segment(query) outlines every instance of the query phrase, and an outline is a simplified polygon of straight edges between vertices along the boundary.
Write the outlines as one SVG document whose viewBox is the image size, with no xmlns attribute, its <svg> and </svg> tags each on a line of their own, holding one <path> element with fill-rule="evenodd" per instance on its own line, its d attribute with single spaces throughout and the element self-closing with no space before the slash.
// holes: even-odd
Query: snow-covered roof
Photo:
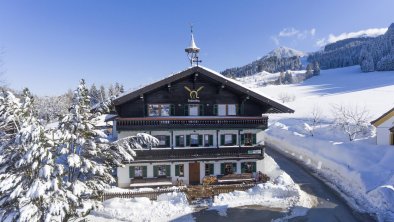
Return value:
<svg viewBox="0 0 394 222">
<path fill-rule="evenodd" d="M 275 109 L 271 112 L 284 113 L 292 113 L 295 111 L 280 102 L 266 95 L 264 95 L 260 92 L 256 90 L 250 88 L 244 85 L 240 82 L 236 80 L 226 77 L 219 73 L 215 71 L 205 67 L 201 66 L 195 66 L 187 68 L 187 69 L 177 73 L 175 73 L 163 79 L 130 92 L 122 94 L 114 100 L 114 105 L 119 105 L 131 100 L 137 98 L 142 95 L 167 84 L 169 84 L 178 79 L 191 75 L 195 73 L 200 73 L 220 82 L 224 85 L 234 89 L 242 92 L 264 103 L 271 105 Z"/>
<path fill-rule="evenodd" d="M 377 127 L 386 121 L 393 116 L 394 116 L 394 108 L 391 109 L 376 119 L 371 122 L 371 124 L 375 126 L 376 127 Z"/>
</svg>

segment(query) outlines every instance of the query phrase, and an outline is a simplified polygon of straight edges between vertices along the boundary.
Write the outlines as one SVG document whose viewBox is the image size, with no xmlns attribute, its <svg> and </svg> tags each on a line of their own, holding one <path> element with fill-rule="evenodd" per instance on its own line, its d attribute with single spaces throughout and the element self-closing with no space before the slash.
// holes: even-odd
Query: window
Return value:
<svg viewBox="0 0 394 222">
<path fill-rule="evenodd" d="M 248 133 L 246 133 L 241 135 L 241 144 L 246 146 L 250 146 L 255 145 L 257 141 L 256 140 L 256 134 Z"/>
<path fill-rule="evenodd" d="M 176 136 L 176 147 L 184 147 L 185 145 L 185 136 L 183 135 L 178 135 L 180 136 Z"/>
<path fill-rule="evenodd" d="M 186 135 L 186 146 L 195 147 L 202 146 L 203 144 L 203 135 L 193 134 L 189 135 Z"/>
<path fill-rule="evenodd" d="M 237 164 L 235 163 L 222 163 L 221 166 L 221 174 L 228 175 L 228 174 L 232 174 L 237 172 Z"/>
<path fill-rule="evenodd" d="M 216 106 L 217 108 L 216 115 L 221 116 L 233 116 L 237 115 L 237 105 L 235 104 L 217 104 Z M 214 115 L 215 113 L 215 107 L 214 109 Z"/>
<path fill-rule="evenodd" d="M 205 134 L 204 137 L 204 146 L 206 147 L 213 146 L 213 135 Z"/>
<path fill-rule="evenodd" d="M 189 104 L 188 107 L 189 112 L 189 116 L 198 116 L 199 114 L 199 104 Z"/>
<path fill-rule="evenodd" d="M 157 175 L 158 177 L 163 176 L 168 176 L 166 175 L 170 173 L 171 172 L 166 172 L 170 170 L 169 168 L 169 164 L 168 166 L 166 165 L 160 165 L 158 166 L 157 167 Z"/>
<path fill-rule="evenodd" d="M 210 163 L 206 163 L 208 164 L 205 164 L 205 176 L 215 175 L 214 174 L 214 164 Z"/>
<path fill-rule="evenodd" d="M 236 105 L 234 104 L 228 104 L 227 107 L 227 115 L 231 116 L 235 116 L 236 114 Z"/>
<path fill-rule="evenodd" d="M 132 178 L 140 178 L 147 177 L 147 166 L 130 166 L 129 169 L 129 177 Z"/>
<path fill-rule="evenodd" d="M 256 172 L 256 162 L 244 162 L 246 163 L 241 163 L 241 172 L 244 173 L 252 173 Z"/>
<path fill-rule="evenodd" d="M 235 134 L 222 134 L 221 137 L 221 143 L 219 144 L 226 146 L 232 146 L 236 145 L 237 139 L 237 135 Z"/>
<path fill-rule="evenodd" d="M 173 107 L 169 104 L 148 104 L 148 116 L 170 116 L 171 114 L 171 107 Z"/>
<path fill-rule="evenodd" d="M 200 136 L 196 134 L 192 134 L 191 136 L 190 134 L 190 146 L 198 146 L 199 144 L 198 137 Z"/>
<path fill-rule="evenodd" d="M 184 164 L 178 164 L 180 165 L 175 165 L 175 176 L 184 177 Z"/>
<path fill-rule="evenodd" d="M 170 136 L 162 135 L 157 135 L 155 136 L 159 141 L 158 147 L 170 147 Z"/>
<path fill-rule="evenodd" d="M 226 104 L 218 104 L 218 115 L 221 116 L 226 116 Z"/>
<path fill-rule="evenodd" d="M 230 134 L 226 134 L 225 137 L 225 141 L 224 145 L 232 145 L 232 135 Z"/>
<path fill-rule="evenodd" d="M 135 177 L 142 177 L 143 175 L 143 170 L 141 166 L 137 166 L 133 169 L 135 169 Z"/>
</svg>

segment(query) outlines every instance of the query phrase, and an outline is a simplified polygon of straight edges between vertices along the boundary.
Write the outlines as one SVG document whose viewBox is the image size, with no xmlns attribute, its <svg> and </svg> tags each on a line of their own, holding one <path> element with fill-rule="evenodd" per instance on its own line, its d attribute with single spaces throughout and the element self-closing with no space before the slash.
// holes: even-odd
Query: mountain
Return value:
<svg viewBox="0 0 394 222">
<path fill-rule="evenodd" d="M 394 23 L 392 23 L 385 34 L 375 37 L 362 37 L 345 39 L 325 46 L 323 51 L 320 51 L 309 54 L 307 61 L 311 63 L 318 62 L 321 69 L 328 69 L 344 67 L 356 65 L 360 65 L 362 70 L 366 72 L 377 70 L 378 71 L 385 71 L 394 70 Z"/>
<path fill-rule="evenodd" d="M 290 48 L 282 46 L 273 50 L 267 54 L 268 57 L 272 57 L 275 56 L 279 58 L 288 58 L 296 56 L 302 57 L 306 55 L 306 53 Z"/>
<path fill-rule="evenodd" d="M 364 72 L 377 71 L 387 71 L 394 70 L 394 23 L 390 25 L 390 26 L 385 34 L 377 37 L 365 43 L 360 53 L 360 64 L 361 68 Z"/>
<path fill-rule="evenodd" d="M 226 76 L 235 77 L 240 77 L 253 75 L 260 72 L 265 71 L 272 73 L 289 70 L 299 70 L 302 68 L 302 64 L 300 58 L 306 54 L 291 48 L 284 47 L 280 47 L 270 52 L 265 56 L 246 65 L 239 67 L 230 68 L 223 71 L 221 73 Z"/>
</svg>

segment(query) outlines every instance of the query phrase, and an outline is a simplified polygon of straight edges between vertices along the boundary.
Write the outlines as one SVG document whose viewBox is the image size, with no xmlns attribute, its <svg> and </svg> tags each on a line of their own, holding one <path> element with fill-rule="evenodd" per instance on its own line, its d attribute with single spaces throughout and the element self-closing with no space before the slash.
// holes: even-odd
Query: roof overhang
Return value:
<svg viewBox="0 0 394 222">
<path fill-rule="evenodd" d="M 254 90 L 246 87 L 237 81 L 226 77 L 221 74 L 207 68 L 200 66 L 195 66 L 189 68 L 185 70 L 174 74 L 168 77 L 156 82 L 131 92 L 126 93 L 120 96 L 113 101 L 115 105 L 120 105 L 129 101 L 140 97 L 158 88 L 172 83 L 177 80 L 191 75 L 197 73 L 204 75 L 222 84 L 227 87 L 237 90 L 259 101 L 270 105 L 271 107 L 268 113 L 294 113 L 294 110 L 277 101 Z"/>
<path fill-rule="evenodd" d="M 394 108 L 392 108 L 392 109 L 385 113 L 381 116 L 371 122 L 371 124 L 375 126 L 376 127 L 377 127 L 388 120 L 389 119 L 394 116 Z"/>
</svg>

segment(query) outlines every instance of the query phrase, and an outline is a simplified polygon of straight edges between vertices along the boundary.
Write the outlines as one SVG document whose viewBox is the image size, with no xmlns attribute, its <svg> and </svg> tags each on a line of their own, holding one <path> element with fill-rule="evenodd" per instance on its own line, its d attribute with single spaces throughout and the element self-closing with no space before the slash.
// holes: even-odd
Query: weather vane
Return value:
<svg viewBox="0 0 394 222">
<path fill-rule="evenodd" d="M 185 51 L 190 62 L 190 64 L 192 67 L 194 63 L 197 66 L 199 66 L 197 65 L 203 61 L 199 60 L 198 54 L 200 50 L 201 49 L 197 47 L 194 40 L 193 31 L 193 27 L 194 26 L 190 25 L 191 31 L 191 40 L 190 45 L 189 47 L 185 49 Z"/>
</svg>

